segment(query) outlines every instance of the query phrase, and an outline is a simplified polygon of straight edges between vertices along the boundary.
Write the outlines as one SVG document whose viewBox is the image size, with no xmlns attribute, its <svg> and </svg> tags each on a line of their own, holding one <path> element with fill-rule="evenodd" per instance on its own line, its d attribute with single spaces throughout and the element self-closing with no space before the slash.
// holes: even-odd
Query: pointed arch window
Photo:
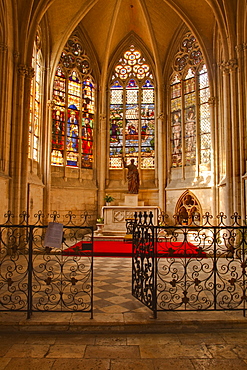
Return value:
<svg viewBox="0 0 247 370">
<path fill-rule="evenodd" d="M 36 161 L 40 160 L 39 159 L 40 141 L 40 132 L 41 110 L 41 100 L 42 78 L 42 56 L 40 46 L 40 38 L 37 33 L 36 38 L 34 45 L 32 59 L 32 67 L 34 71 L 34 76 L 31 81 L 30 100 L 29 123 L 29 134 L 28 157 Z"/>
<path fill-rule="evenodd" d="M 68 41 L 62 53 L 56 72 L 53 89 L 53 98 L 54 106 L 52 112 L 52 142 L 51 165 L 85 168 L 92 168 L 93 160 L 93 137 L 95 106 L 95 86 L 89 59 L 85 52 L 79 39 L 77 36 L 72 36 Z"/>
<path fill-rule="evenodd" d="M 128 160 L 135 159 L 135 161 L 141 169 L 154 169 L 155 149 L 154 141 L 155 135 L 155 121 L 154 117 L 155 107 L 155 98 L 153 77 L 150 66 L 140 51 L 133 44 L 131 47 L 126 51 L 115 66 L 114 71 L 112 75 L 110 89 L 110 112 L 109 116 L 110 136 L 110 152 L 109 165 L 110 169 L 123 168 L 122 158 L 123 156 Z"/>
<path fill-rule="evenodd" d="M 209 101 L 210 97 L 209 82 L 207 70 L 200 48 L 195 38 L 191 33 L 187 33 L 184 38 L 181 44 L 180 49 L 176 55 L 171 77 L 170 92 L 171 130 L 171 141 L 172 167 L 200 165 L 202 169 L 210 170 L 211 158 L 211 143 L 210 112 Z"/>
</svg>

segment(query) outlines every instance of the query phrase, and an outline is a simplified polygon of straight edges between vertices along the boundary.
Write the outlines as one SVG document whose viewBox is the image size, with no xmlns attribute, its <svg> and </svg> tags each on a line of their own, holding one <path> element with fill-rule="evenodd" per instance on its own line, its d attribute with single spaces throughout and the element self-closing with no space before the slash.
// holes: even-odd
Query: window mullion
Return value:
<svg viewBox="0 0 247 370">
<path fill-rule="evenodd" d="M 195 77 L 195 95 L 196 103 L 195 107 L 196 125 L 196 177 L 199 177 L 200 169 L 199 171 L 200 157 L 200 118 L 199 114 L 200 110 L 199 93 L 199 86 L 198 75 L 196 72 Z"/>
<path fill-rule="evenodd" d="M 140 84 L 138 87 L 138 113 L 139 111 L 138 118 L 138 166 L 140 170 L 142 166 L 141 161 L 141 92 L 142 90 Z"/>
<path fill-rule="evenodd" d="M 65 97 L 65 105 L 66 109 L 65 114 L 64 131 L 64 169 L 66 169 L 67 163 L 67 151 L 68 133 L 68 94 L 69 96 L 68 86 L 69 82 L 67 74 L 66 77 L 66 85 L 65 92 L 66 90 Z"/>
<path fill-rule="evenodd" d="M 184 81 L 182 78 L 181 83 L 181 89 L 182 93 L 181 102 L 181 143 L 182 161 L 182 177 L 185 178 L 185 116 L 185 105 L 184 98 L 185 100 L 184 87 Z"/>
<path fill-rule="evenodd" d="M 126 85 L 124 85 L 123 88 L 123 145 L 123 152 L 122 154 L 124 158 L 126 155 L 126 146 L 125 148 L 126 142 L 126 137 L 125 139 L 126 131 L 126 108 L 127 94 Z M 123 167 L 123 164 L 122 165 Z"/>
</svg>

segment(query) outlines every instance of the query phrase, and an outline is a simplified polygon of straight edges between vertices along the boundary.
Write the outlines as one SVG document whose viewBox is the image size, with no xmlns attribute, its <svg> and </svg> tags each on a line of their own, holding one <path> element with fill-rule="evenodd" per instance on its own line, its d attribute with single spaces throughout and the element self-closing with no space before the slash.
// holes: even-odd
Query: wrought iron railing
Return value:
<svg viewBox="0 0 247 370">
<path fill-rule="evenodd" d="M 163 217 L 159 225 L 154 226 L 148 214 L 135 214 L 133 225 L 133 258 L 132 291 L 134 296 L 153 311 L 156 318 L 158 311 L 169 311 L 174 310 L 179 311 L 242 310 L 245 317 L 247 294 L 247 228 L 246 223 L 236 212 L 230 219 L 230 225 L 227 225 L 227 217 L 222 213 L 214 219 L 211 215 L 207 214 L 202 217 L 201 224 L 188 226 L 171 224 L 168 217 Z"/>
<path fill-rule="evenodd" d="M 55 248 L 44 244 L 48 221 L 58 222 L 60 215 L 55 212 L 45 218 L 41 211 L 35 215 L 36 221 L 33 225 L 28 223 L 29 217 L 25 212 L 21 214 L 19 223 L 13 223 L 14 216 L 9 211 L 5 216 L 6 222 L 0 225 L 0 311 L 26 311 L 28 319 L 34 311 L 71 312 L 75 311 L 88 312 L 93 316 L 93 228 L 90 215 L 83 213 L 79 220 L 70 212 L 63 217 L 63 228 L 62 243 Z M 81 245 L 82 241 L 87 247 L 83 250 Z"/>
</svg>

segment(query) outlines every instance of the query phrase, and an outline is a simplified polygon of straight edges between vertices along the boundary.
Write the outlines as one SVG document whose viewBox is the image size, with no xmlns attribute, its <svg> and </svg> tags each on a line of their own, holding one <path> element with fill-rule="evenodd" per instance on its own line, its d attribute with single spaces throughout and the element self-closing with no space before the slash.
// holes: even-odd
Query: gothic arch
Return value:
<svg viewBox="0 0 247 370">
<path fill-rule="evenodd" d="M 87 55 L 91 62 L 92 68 L 92 75 L 94 78 L 96 89 L 99 84 L 100 69 L 96 54 L 93 47 L 82 26 L 83 25 L 80 25 L 76 28 L 75 28 L 65 41 L 64 44 L 61 44 L 59 49 L 56 54 L 56 56 L 51 66 L 50 92 L 50 96 L 52 96 L 53 86 L 56 70 L 60 60 L 61 54 L 64 48 L 70 37 L 71 37 L 75 36 L 79 38 Z"/>
<path fill-rule="evenodd" d="M 154 63 L 153 58 L 151 54 L 141 39 L 133 32 L 132 32 L 126 36 L 118 46 L 113 54 L 111 55 L 108 70 L 108 76 L 107 80 L 108 82 L 108 86 L 110 83 L 110 79 L 114 69 L 114 67 L 116 63 L 119 59 L 126 48 L 129 48 L 131 44 L 135 45 L 135 47 L 140 49 L 147 59 L 147 63 L 149 63 L 154 73 L 155 71 L 155 67 Z M 156 82 L 155 74 L 153 77 L 155 82 Z"/>
<path fill-rule="evenodd" d="M 202 217 L 202 209 L 199 201 L 195 195 L 190 191 L 186 190 L 180 197 L 177 202 L 175 209 L 175 220 L 176 224 L 183 225 L 189 225 L 187 226 L 193 225 L 191 226 L 200 224 Z"/>
</svg>

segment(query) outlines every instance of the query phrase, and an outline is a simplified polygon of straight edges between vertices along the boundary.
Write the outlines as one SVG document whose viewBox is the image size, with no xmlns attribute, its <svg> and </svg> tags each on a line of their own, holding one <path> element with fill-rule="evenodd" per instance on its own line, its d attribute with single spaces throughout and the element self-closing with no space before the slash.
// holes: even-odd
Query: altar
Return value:
<svg viewBox="0 0 247 370">
<path fill-rule="evenodd" d="M 126 233 L 126 219 L 130 219 L 134 217 L 135 212 L 139 213 L 139 212 L 143 213 L 145 212 L 149 215 L 151 211 L 153 215 L 153 224 L 157 225 L 158 221 L 159 207 L 157 206 L 147 206 L 138 204 L 138 195 L 129 194 L 125 196 L 125 200 L 124 204 L 116 206 L 112 206 L 110 205 L 102 207 L 102 216 L 104 220 L 104 225 L 98 233 L 104 236 L 119 236 L 123 237 Z"/>
</svg>

